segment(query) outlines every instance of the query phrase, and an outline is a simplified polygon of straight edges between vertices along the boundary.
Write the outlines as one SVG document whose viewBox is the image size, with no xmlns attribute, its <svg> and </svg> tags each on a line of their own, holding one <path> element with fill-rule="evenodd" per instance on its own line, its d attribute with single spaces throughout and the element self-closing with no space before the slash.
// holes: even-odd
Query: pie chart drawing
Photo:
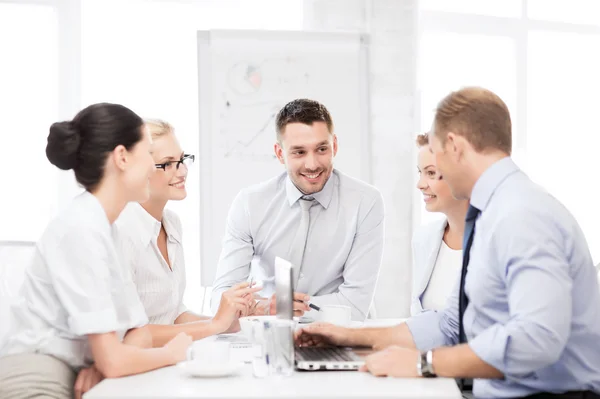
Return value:
<svg viewBox="0 0 600 399">
<path fill-rule="evenodd" d="M 240 62 L 233 65 L 228 72 L 228 83 L 233 92 L 239 95 L 250 95 L 259 91 L 263 82 L 263 76 L 260 67 L 257 65 L 245 62 Z"/>
</svg>

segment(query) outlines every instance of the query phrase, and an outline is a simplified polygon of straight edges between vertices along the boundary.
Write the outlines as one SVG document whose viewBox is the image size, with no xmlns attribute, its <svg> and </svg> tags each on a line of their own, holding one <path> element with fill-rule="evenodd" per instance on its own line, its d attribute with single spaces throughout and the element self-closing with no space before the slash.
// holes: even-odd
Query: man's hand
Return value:
<svg viewBox="0 0 600 399">
<path fill-rule="evenodd" d="M 405 348 L 398 346 L 391 346 L 384 350 L 373 354 L 367 357 L 365 364 L 361 367 L 360 371 L 364 371 L 369 372 L 375 376 L 386 376 L 411 378 L 418 377 L 417 368 L 417 363 L 420 357 L 420 352 L 415 349 Z"/>
<path fill-rule="evenodd" d="M 300 329 L 295 332 L 295 341 L 298 346 L 315 346 L 319 347 L 326 346 L 355 346 L 356 344 L 352 338 L 353 331 L 354 330 L 326 323 L 314 323 Z"/>
<path fill-rule="evenodd" d="M 229 330 L 239 317 L 248 315 L 254 302 L 254 293 L 260 291 L 261 287 L 250 287 L 250 283 L 244 282 L 234 286 L 223 293 L 221 299 L 217 312 L 213 319 L 213 323 L 218 331 L 216 333 L 221 333 Z"/>
<path fill-rule="evenodd" d="M 265 315 L 276 315 L 276 294 L 274 294 L 269 298 L 264 298 L 258 297 L 256 303 L 250 311 L 250 315 L 256 316 Z M 307 304 L 311 297 L 307 294 L 294 292 L 293 307 L 295 317 L 299 317 L 303 316 L 305 312 L 310 310 L 310 308 Z"/>
<path fill-rule="evenodd" d="M 104 379 L 104 376 L 98 371 L 94 365 L 90 366 L 92 367 L 82 369 L 79 371 L 74 387 L 75 399 L 81 399 L 85 393 Z"/>
</svg>

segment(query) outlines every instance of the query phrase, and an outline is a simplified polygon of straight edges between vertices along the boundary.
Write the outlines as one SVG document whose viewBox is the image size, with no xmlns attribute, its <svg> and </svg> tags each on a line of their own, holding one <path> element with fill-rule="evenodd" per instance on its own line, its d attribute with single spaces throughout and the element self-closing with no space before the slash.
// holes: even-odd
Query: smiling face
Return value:
<svg viewBox="0 0 600 399">
<path fill-rule="evenodd" d="M 275 153 L 280 162 L 285 165 L 288 175 L 295 186 L 304 194 L 313 194 L 322 190 L 332 173 L 333 169 L 333 161 L 337 151 L 337 137 L 331 133 L 325 122 L 315 122 L 309 125 L 302 123 L 291 123 L 286 125 L 281 135 L 280 141 L 275 144 Z"/>
<path fill-rule="evenodd" d="M 418 159 L 418 165 L 419 179 L 416 187 L 422 192 L 426 210 L 430 212 L 440 212 L 444 213 L 453 206 L 455 200 L 448 185 L 438 172 L 436 167 L 435 160 L 429 145 L 425 145 L 419 148 Z"/>
<path fill-rule="evenodd" d="M 184 163 L 180 163 L 178 168 L 178 162 L 183 158 L 183 152 L 175 135 L 171 132 L 161 135 L 154 138 L 153 147 L 153 156 L 155 164 L 165 164 L 164 168 L 157 168 L 150 180 L 150 199 L 154 201 L 182 200 L 187 197 L 186 187 L 185 185 L 188 171 L 187 167 Z"/>
</svg>

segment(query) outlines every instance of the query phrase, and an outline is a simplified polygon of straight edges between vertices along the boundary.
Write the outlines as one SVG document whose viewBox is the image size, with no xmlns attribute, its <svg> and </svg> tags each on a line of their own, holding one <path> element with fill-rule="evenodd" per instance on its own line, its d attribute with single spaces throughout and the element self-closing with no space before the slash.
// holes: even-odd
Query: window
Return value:
<svg viewBox="0 0 600 399">
<path fill-rule="evenodd" d="M 543 186 L 566 206 L 577 219 L 585 234 L 595 262 L 600 261 L 600 227 L 595 223 L 600 217 L 593 195 L 595 180 L 586 176 L 586 172 L 596 169 L 594 158 L 600 145 L 600 136 L 596 134 L 597 94 L 600 90 L 598 75 L 600 62 L 600 3 L 596 0 L 569 0 L 459 1 L 423 0 L 420 4 L 422 21 L 419 87 L 421 91 L 421 128 L 426 130 L 432 122 L 432 106 L 456 85 L 479 84 L 494 90 L 507 102 L 513 120 L 513 154 L 517 162 L 532 179 Z M 414 208 L 415 220 L 432 218 L 423 209 L 421 198 Z"/>
<path fill-rule="evenodd" d="M 469 14 L 486 15 L 500 17 L 520 17 L 522 12 L 521 0 L 495 0 L 497 1 L 483 0 L 420 0 L 419 4 L 422 9 L 430 11 L 437 11 Z"/>
<path fill-rule="evenodd" d="M 554 195 L 573 213 L 586 235 L 595 260 L 600 259 L 600 209 L 595 195 L 597 156 L 600 146 L 600 136 L 598 132 L 598 94 L 600 90 L 600 80 L 597 75 L 600 70 L 600 53 L 591 49 L 600 49 L 600 35 L 588 35 L 542 31 L 530 32 L 527 90 L 528 98 L 527 154 L 529 159 L 528 170 L 530 176 Z"/>
<path fill-rule="evenodd" d="M 531 19 L 564 22 L 576 24 L 585 24 L 600 25 L 600 2 L 596 0 L 527 0 L 528 16 Z"/>
<path fill-rule="evenodd" d="M 57 169 L 46 159 L 45 146 L 50 124 L 58 120 L 58 36 L 57 17 L 54 7 L 28 4 L 0 4 L 0 54 L 4 55 L 0 64 L 0 109 L 11 111 L 2 113 L 2 129 L 4 141 L 0 148 L 0 158 L 2 165 L 0 172 L 4 195 L 0 197 L 1 220 L 0 240 L 37 240 L 58 207 Z"/>
<path fill-rule="evenodd" d="M 512 118 L 516 117 L 516 100 L 517 90 L 516 85 L 515 42 L 510 38 L 498 36 L 478 35 L 436 32 L 425 32 L 422 37 L 420 49 L 421 53 L 419 65 L 420 76 L 419 87 L 421 94 L 421 131 L 425 132 L 430 129 L 434 115 L 434 111 L 438 101 L 451 91 L 464 86 L 482 86 L 491 89 L 504 99 L 512 113 Z M 420 193 L 417 198 L 420 205 L 420 217 L 422 224 L 441 216 L 426 211 Z"/>
</svg>

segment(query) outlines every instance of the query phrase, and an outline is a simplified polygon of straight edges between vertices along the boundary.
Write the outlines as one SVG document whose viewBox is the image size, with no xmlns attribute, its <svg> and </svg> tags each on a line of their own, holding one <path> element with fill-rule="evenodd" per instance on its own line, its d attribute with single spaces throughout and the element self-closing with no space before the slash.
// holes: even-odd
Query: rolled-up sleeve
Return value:
<svg viewBox="0 0 600 399">
<path fill-rule="evenodd" d="M 339 287 L 337 292 L 329 294 L 311 297 L 311 301 L 319 306 L 332 305 L 345 305 L 351 307 L 352 319 L 356 321 L 364 321 L 367 316 L 372 302 L 382 260 L 384 236 L 384 205 L 382 195 L 378 192 L 376 198 L 367 206 L 365 216 L 359 226 L 343 270 L 343 282 Z"/>
<path fill-rule="evenodd" d="M 563 247 L 568 239 L 552 221 L 552 219 L 536 212 L 524 212 L 506 217 L 494 230 L 496 249 L 500 264 L 506 268 L 500 272 L 505 276 L 508 295 L 508 304 L 510 316 L 506 322 L 492 325 L 477 335 L 469 344 L 472 350 L 484 361 L 504 373 L 507 378 L 517 378 L 553 364 L 560 358 L 569 336 L 572 313 L 572 280 L 569 273 L 569 263 L 565 256 L 568 251 Z"/>
<path fill-rule="evenodd" d="M 459 327 L 458 316 L 458 297 L 460 285 L 460 276 L 458 276 L 451 295 L 447 299 L 446 306 L 443 311 L 428 310 L 418 314 L 408 319 L 406 323 L 412 335 L 416 346 L 419 350 L 424 351 L 432 349 L 437 347 L 455 345 L 458 343 L 458 331 Z"/>
<path fill-rule="evenodd" d="M 44 248 L 53 286 L 58 297 L 68 316 L 67 322 L 71 332 L 76 335 L 82 335 L 117 331 L 120 327 L 111 293 L 110 274 L 110 258 L 108 250 L 113 245 L 109 234 L 87 231 L 83 233 L 74 230 L 65 234 L 56 246 L 51 246 Z"/>
<path fill-rule="evenodd" d="M 211 297 L 211 308 L 214 313 L 218 310 L 219 305 L 222 293 L 234 285 L 247 280 L 250 273 L 250 267 L 254 252 L 253 242 L 250 227 L 246 196 L 242 190 L 234 200 L 230 209 L 227 220 L 225 236 L 223 240 L 222 249 L 217 269 Z"/>
</svg>

